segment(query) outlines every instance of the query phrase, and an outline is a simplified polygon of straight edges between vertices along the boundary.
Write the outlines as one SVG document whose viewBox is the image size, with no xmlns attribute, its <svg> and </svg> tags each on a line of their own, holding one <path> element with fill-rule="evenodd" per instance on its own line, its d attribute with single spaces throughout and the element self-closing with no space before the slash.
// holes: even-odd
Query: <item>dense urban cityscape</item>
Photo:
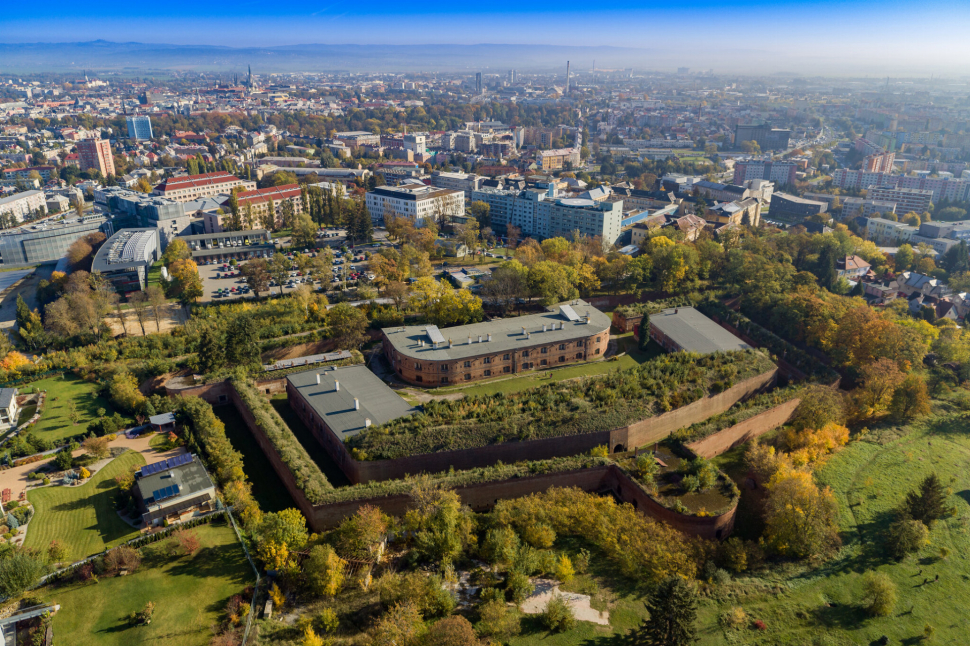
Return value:
<svg viewBox="0 0 970 646">
<path fill-rule="evenodd" d="M 593 646 L 962 644 L 970 641 L 970 471 L 970 334 L 970 83 L 965 75 L 767 74 L 615 61 L 538 59 L 500 70 L 509 54 L 473 67 L 470 56 L 431 71 L 415 57 L 380 64 L 380 51 L 350 70 L 293 58 L 237 65 L 239 52 L 189 66 L 161 57 L 151 66 L 109 54 L 123 45 L 97 41 L 103 53 L 59 63 L 24 45 L 0 70 L 0 627 L 6 644 L 91 644 L 371 646 Z"/>
</svg>

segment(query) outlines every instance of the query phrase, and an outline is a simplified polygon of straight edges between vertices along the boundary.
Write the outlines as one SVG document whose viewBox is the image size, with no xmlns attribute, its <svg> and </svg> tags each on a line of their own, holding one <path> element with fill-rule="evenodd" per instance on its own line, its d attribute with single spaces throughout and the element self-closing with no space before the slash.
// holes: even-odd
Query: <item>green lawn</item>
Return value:
<svg viewBox="0 0 970 646">
<path fill-rule="evenodd" d="M 970 436 L 965 420 L 957 415 L 939 417 L 904 428 L 885 426 L 846 447 L 815 474 L 819 483 L 831 487 L 839 503 L 843 548 L 835 559 L 814 570 L 801 567 L 779 568 L 767 579 L 738 579 L 719 594 L 722 602 L 704 601 L 700 609 L 701 645 L 730 644 L 871 644 L 886 634 L 892 644 L 916 644 L 927 622 L 937 630 L 932 644 L 964 644 L 970 629 L 966 608 L 970 605 L 970 505 Z M 929 472 L 936 472 L 954 493 L 948 502 L 956 508 L 955 515 L 937 522 L 931 532 L 931 544 L 918 554 L 900 562 L 884 557 L 884 534 L 906 492 L 912 490 Z M 870 569 L 886 573 L 898 587 L 899 600 L 891 617 L 869 618 L 860 607 L 862 574 Z M 751 630 L 725 632 L 717 626 L 718 614 L 733 606 L 741 606 L 751 618 L 766 621 L 768 631 L 758 634 Z M 735 457 L 726 455 L 718 459 L 729 468 Z M 941 547 L 950 553 L 942 558 Z"/>
<path fill-rule="evenodd" d="M 221 406 L 213 409 L 225 425 L 227 435 L 234 449 L 242 454 L 244 471 L 252 484 L 254 497 L 264 512 L 277 512 L 288 508 L 297 507 L 270 462 L 234 406 Z"/>
<path fill-rule="evenodd" d="M 145 465 L 145 461 L 139 453 L 130 451 L 112 461 L 84 484 L 74 487 L 59 486 L 42 488 L 28 493 L 28 500 L 35 506 L 35 514 L 29 524 L 25 546 L 44 550 L 55 538 L 64 545 L 73 561 L 99 552 L 137 536 L 138 532 L 119 517 L 115 509 L 114 498 L 119 491 L 113 477 L 123 473 L 133 466 Z"/>
<path fill-rule="evenodd" d="M 164 551 L 168 541 L 161 541 L 142 548 L 142 566 L 134 573 L 124 577 L 102 578 L 99 583 L 72 583 L 62 587 L 41 589 L 39 597 L 62 606 L 52 622 L 58 643 L 68 643 L 74 646 L 126 646 L 132 644 L 163 644 L 167 646 L 201 646 L 209 643 L 212 637 L 211 627 L 225 617 L 223 610 L 230 598 L 255 582 L 255 576 L 231 527 L 221 520 L 189 530 L 197 533 L 202 547 L 191 557 L 169 557 Z M 147 626 L 130 627 L 126 619 L 129 613 L 142 610 L 149 600 L 156 604 L 153 622 Z"/>
<path fill-rule="evenodd" d="M 637 349 L 636 342 L 631 336 L 618 338 L 620 352 L 627 353 L 614 360 L 606 360 L 538 371 L 521 376 L 508 378 L 496 378 L 492 380 L 477 382 L 473 385 L 464 388 L 458 387 L 427 390 L 430 394 L 441 395 L 460 392 L 470 396 L 500 393 L 513 393 L 546 384 L 586 376 L 602 375 L 617 369 L 625 370 L 636 366 L 662 353 L 662 349 L 652 342 L 645 353 Z"/>
<path fill-rule="evenodd" d="M 55 441 L 85 432 L 87 425 L 97 418 L 98 408 L 104 408 L 108 415 L 114 414 L 114 409 L 110 402 L 96 394 L 96 384 L 86 382 L 75 375 L 66 374 L 62 377 L 58 376 L 30 383 L 25 387 L 34 390 L 47 390 L 47 395 L 39 421 L 31 430 L 37 437 Z M 69 402 L 73 402 L 79 414 L 78 424 L 72 423 L 69 417 Z"/>
<path fill-rule="evenodd" d="M 157 285 L 161 285 L 161 270 L 164 264 L 163 260 L 160 259 L 150 267 L 146 279 L 146 286 Z"/>
</svg>

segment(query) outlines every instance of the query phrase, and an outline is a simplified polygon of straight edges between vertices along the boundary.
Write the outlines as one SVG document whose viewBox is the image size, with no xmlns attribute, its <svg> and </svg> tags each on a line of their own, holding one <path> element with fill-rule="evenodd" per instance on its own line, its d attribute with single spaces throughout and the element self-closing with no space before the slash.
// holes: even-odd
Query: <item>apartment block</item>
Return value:
<svg viewBox="0 0 970 646">
<path fill-rule="evenodd" d="M 928 210 L 933 198 L 933 192 L 929 190 L 914 189 L 889 186 L 872 186 L 867 191 L 867 199 L 875 201 L 895 203 L 897 212 L 906 213 L 911 212 L 922 213 Z"/>
<path fill-rule="evenodd" d="M 796 177 L 797 165 L 793 162 L 775 162 L 763 160 L 751 160 L 747 161 L 735 161 L 733 184 L 742 185 L 749 180 L 767 180 L 782 185 L 794 185 Z"/>
<path fill-rule="evenodd" d="M 97 139 L 85 139 L 77 142 L 76 146 L 81 170 L 93 169 L 101 172 L 104 177 L 115 174 L 115 168 L 109 140 Z"/>
<path fill-rule="evenodd" d="M 461 173 L 457 172 L 434 171 L 431 176 L 431 184 L 435 187 L 463 191 L 467 195 L 481 187 L 482 182 L 485 178 L 476 174 Z"/>
<path fill-rule="evenodd" d="M 46 212 L 46 201 L 44 192 L 39 190 L 30 190 L 11 195 L 6 197 L 0 198 L 0 215 L 9 214 L 13 216 L 18 222 L 22 222 L 32 214 L 36 214 L 40 212 Z"/>
<path fill-rule="evenodd" d="M 541 151 L 537 153 L 537 163 L 540 168 L 544 170 L 556 170 L 566 168 L 568 164 L 576 168 L 580 163 L 580 149 L 576 148 L 564 148 L 545 151 Z"/>
<path fill-rule="evenodd" d="M 425 219 L 463 215 L 465 211 L 465 195 L 463 191 L 423 185 L 405 185 L 394 187 L 386 186 L 377 188 L 367 193 L 365 197 L 366 206 L 375 224 L 384 224 L 386 216 L 406 217 L 412 220 L 417 226 L 421 226 Z"/>
<path fill-rule="evenodd" d="M 186 202 L 222 194 L 229 194 L 234 187 L 242 186 L 246 192 L 256 190 L 256 182 L 244 180 L 225 172 L 221 171 L 210 173 L 169 178 L 154 187 L 152 194 L 179 202 Z"/>
</svg>

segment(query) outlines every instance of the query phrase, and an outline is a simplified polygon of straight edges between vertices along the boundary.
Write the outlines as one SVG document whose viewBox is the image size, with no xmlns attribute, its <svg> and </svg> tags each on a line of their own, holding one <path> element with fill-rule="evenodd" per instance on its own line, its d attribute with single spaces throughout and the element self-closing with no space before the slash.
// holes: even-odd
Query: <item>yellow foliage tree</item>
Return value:
<svg viewBox="0 0 970 646">
<path fill-rule="evenodd" d="M 818 557 L 839 543 L 836 519 L 837 503 L 829 488 L 820 489 L 814 482 L 811 474 L 807 471 L 786 468 L 778 471 L 767 485 L 768 495 L 765 505 L 766 542 L 770 549 L 780 555 L 798 558 L 813 558 Z"/>
</svg>

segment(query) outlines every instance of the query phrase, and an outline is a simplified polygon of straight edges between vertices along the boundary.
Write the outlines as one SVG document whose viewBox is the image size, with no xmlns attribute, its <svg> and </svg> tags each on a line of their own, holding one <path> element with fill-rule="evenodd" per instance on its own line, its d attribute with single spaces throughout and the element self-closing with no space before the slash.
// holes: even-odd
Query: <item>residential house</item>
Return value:
<svg viewBox="0 0 970 646">
<path fill-rule="evenodd" d="M 837 271 L 839 276 L 853 281 L 858 280 L 867 274 L 870 269 L 870 264 L 860 257 L 856 255 L 851 255 L 837 260 Z"/>
</svg>

